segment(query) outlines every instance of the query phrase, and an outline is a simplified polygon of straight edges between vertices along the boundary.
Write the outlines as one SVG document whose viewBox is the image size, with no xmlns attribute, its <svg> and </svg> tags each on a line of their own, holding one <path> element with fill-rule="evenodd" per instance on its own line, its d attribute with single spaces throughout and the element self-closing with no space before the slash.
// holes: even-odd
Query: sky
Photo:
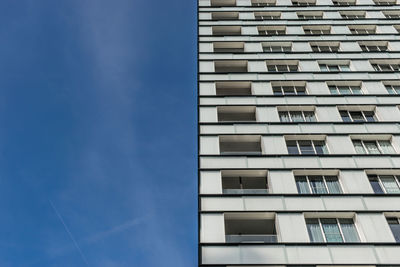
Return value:
<svg viewBox="0 0 400 267">
<path fill-rule="evenodd" d="M 179 0 L 1 0 L 0 6 L 0 267 L 58 266 L 132 267 L 195 266 L 197 262 L 197 243 L 196 72 L 196 1 Z"/>
</svg>

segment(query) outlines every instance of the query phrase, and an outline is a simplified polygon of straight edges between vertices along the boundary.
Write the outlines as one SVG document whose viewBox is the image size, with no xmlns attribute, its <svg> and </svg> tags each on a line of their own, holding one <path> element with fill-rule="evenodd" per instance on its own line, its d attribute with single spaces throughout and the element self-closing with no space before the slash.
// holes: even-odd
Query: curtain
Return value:
<svg viewBox="0 0 400 267">
<path fill-rule="evenodd" d="M 343 242 L 342 236 L 341 236 L 340 232 L 336 219 L 321 219 L 321 222 L 322 226 L 325 236 L 327 242 Z"/>
<path fill-rule="evenodd" d="M 355 148 L 357 154 L 365 154 L 366 152 L 363 147 L 361 141 L 357 140 L 353 140 L 353 144 Z"/>
<path fill-rule="evenodd" d="M 290 120 L 288 112 L 279 112 L 280 120 L 282 122 L 290 122 Z"/>
<path fill-rule="evenodd" d="M 365 141 L 364 144 L 369 154 L 380 154 L 380 152 L 375 141 Z"/>
<path fill-rule="evenodd" d="M 305 176 L 296 176 L 296 183 L 297 189 L 300 194 L 310 194 L 310 190 Z"/>
<path fill-rule="evenodd" d="M 338 194 L 342 193 L 338 179 L 336 176 L 325 176 L 325 179 L 326 183 L 329 193 L 334 194 Z"/>
<path fill-rule="evenodd" d="M 302 114 L 302 112 L 298 111 L 291 111 L 290 114 L 293 122 L 303 122 L 304 120 Z"/>
<path fill-rule="evenodd" d="M 390 141 L 378 141 L 383 153 L 388 154 L 394 154 L 395 152 L 392 146 L 391 145 Z"/>
<path fill-rule="evenodd" d="M 346 242 L 358 242 L 360 241 L 358 236 L 357 231 L 355 227 L 352 219 L 340 219 L 339 221 L 344 238 Z"/>
<path fill-rule="evenodd" d="M 326 194 L 327 192 L 326 187 L 325 189 L 325 184 L 324 184 L 322 176 L 310 176 L 309 178 L 312 191 L 316 194 Z"/>
<path fill-rule="evenodd" d="M 324 242 L 323 236 L 321 231 L 320 226 L 317 219 L 308 219 L 306 222 L 309 235 L 311 243 L 312 242 Z"/>
<path fill-rule="evenodd" d="M 380 176 L 380 179 L 387 193 L 400 193 L 400 191 L 399 187 L 396 182 L 394 177 L 392 176 Z"/>
</svg>

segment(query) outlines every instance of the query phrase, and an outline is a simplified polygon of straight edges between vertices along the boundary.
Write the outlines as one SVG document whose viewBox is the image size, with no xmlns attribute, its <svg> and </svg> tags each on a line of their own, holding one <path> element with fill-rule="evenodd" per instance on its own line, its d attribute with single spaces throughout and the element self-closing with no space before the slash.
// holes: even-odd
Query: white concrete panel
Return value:
<svg viewBox="0 0 400 267">
<path fill-rule="evenodd" d="M 251 0 L 236 0 L 236 5 L 239 6 L 251 6 Z"/>
<path fill-rule="evenodd" d="M 385 210 L 386 211 L 400 210 L 400 201 L 395 197 L 391 197 L 379 198 L 379 199 L 372 197 L 364 197 L 364 201 L 368 210 L 379 211 Z"/>
<path fill-rule="evenodd" d="M 315 71 L 320 71 L 319 66 L 317 61 L 299 61 L 299 70 L 302 71 L 310 72 Z"/>
<path fill-rule="evenodd" d="M 359 43 L 353 42 L 341 42 L 340 46 L 340 50 L 343 51 L 348 52 L 352 51 L 356 51 L 358 52 L 362 51 L 359 45 L 357 44 Z"/>
<path fill-rule="evenodd" d="M 363 246 L 363 247 L 351 245 L 345 246 L 330 246 L 329 248 L 332 259 L 335 264 L 371 264 L 378 261 L 374 254 L 374 246 Z"/>
<path fill-rule="evenodd" d="M 324 204 L 321 198 L 307 197 L 302 197 L 300 198 L 285 198 L 284 200 L 286 204 L 286 209 L 289 210 L 308 211 L 321 210 L 321 211 L 325 210 Z"/>
<path fill-rule="evenodd" d="M 204 211 L 244 211 L 245 209 L 244 203 L 244 199 L 240 198 L 229 197 L 219 198 L 212 198 L 205 197 L 201 198 L 201 210 Z"/>
<path fill-rule="evenodd" d="M 385 19 L 385 18 L 384 14 L 380 11 L 375 11 L 369 10 L 371 11 L 367 11 L 366 14 L 366 18 L 377 18 L 381 19 L 381 18 Z"/>
<path fill-rule="evenodd" d="M 375 249 L 375 250 L 380 262 L 383 264 L 398 264 L 400 261 L 400 247 L 398 246 L 377 246 Z"/>
<path fill-rule="evenodd" d="M 323 198 L 324 205 L 327 210 L 338 210 L 349 211 L 360 210 L 364 210 L 364 206 L 362 201 L 361 198 L 357 198 L 345 196 L 342 196 L 338 197 L 329 197 Z"/>
<path fill-rule="evenodd" d="M 377 82 L 367 81 L 362 83 L 362 90 L 367 94 L 387 94 L 387 91 L 384 86 L 381 82 Z"/>
<path fill-rule="evenodd" d="M 241 262 L 240 258 L 241 258 L 240 250 L 239 246 L 214 246 L 210 247 L 202 247 L 202 263 L 205 264 L 233 264 Z"/>
<path fill-rule="evenodd" d="M 323 168 L 355 168 L 356 166 L 355 162 L 354 162 L 353 158 L 347 157 L 336 157 L 332 158 L 320 158 L 320 166 Z"/>
<path fill-rule="evenodd" d="M 200 176 L 200 193 L 203 194 L 222 194 L 222 187 L 221 172 L 219 171 L 201 171 Z"/>
<path fill-rule="evenodd" d="M 256 111 L 256 115 L 257 121 L 264 122 L 279 122 L 278 112 L 277 111 L 275 107 L 257 107 Z"/>
<path fill-rule="evenodd" d="M 200 95 L 216 95 L 216 92 L 215 83 L 200 83 L 199 86 Z"/>
<path fill-rule="evenodd" d="M 342 170 L 340 173 L 339 178 L 342 186 L 345 193 L 349 193 L 353 194 L 360 193 L 373 193 L 373 191 L 371 187 L 367 177 L 364 171 L 358 170 Z"/>
<path fill-rule="evenodd" d="M 209 53 L 213 52 L 213 44 L 211 43 L 200 43 L 199 46 L 199 52 L 211 52 Z"/>
<path fill-rule="evenodd" d="M 261 43 L 245 43 L 244 46 L 244 51 L 247 52 L 263 52 L 263 49 Z M 265 66 L 265 63 L 264 64 Z"/>
<path fill-rule="evenodd" d="M 323 82 L 308 82 L 307 85 L 307 90 L 311 96 L 312 95 L 327 94 L 327 95 L 330 94 L 328 86 Z"/>
<path fill-rule="evenodd" d="M 343 120 L 342 119 L 338 110 L 336 107 L 328 106 L 324 106 L 322 107 L 316 107 L 316 115 L 317 121 L 322 122 L 340 122 Z"/>
<path fill-rule="evenodd" d="M 201 136 L 200 139 L 200 153 L 201 155 L 208 154 L 219 154 L 219 140 L 218 136 Z"/>
<path fill-rule="evenodd" d="M 239 20 L 254 20 L 255 18 L 254 13 L 250 12 L 240 12 L 239 15 Z"/>
<path fill-rule="evenodd" d="M 348 27 L 347 26 L 343 26 L 335 25 L 333 26 L 332 26 L 331 30 L 332 34 L 351 34 L 351 33 Z"/>
<path fill-rule="evenodd" d="M 263 61 L 249 61 L 248 64 L 248 71 L 251 72 L 266 72 L 267 70 L 266 63 Z"/>
<path fill-rule="evenodd" d="M 257 82 L 253 82 L 251 85 L 252 94 L 257 95 L 261 95 L 272 94 L 272 89 L 270 85 L 270 83 Z"/>
<path fill-rule="evenodd" d="M 396 154 L 400 154 L 400 136 L 396 135 L 395 135 L 393 136 L 392 137 L 392 141 L 391 143 L 396 152 Z"/>
<path fill-rule="evenodd" d="M 351 140 L 349 136 L 327 136 L 326 141 L 327 146 L 329 150 L 330 154 L 354 154 L 355 150 Z"/>
<path fill-rule="evenodd" d="M 291 157 L 283 158 L 284 164 L 286 168 L 319 168 L 320 166 L 318 157 L 309 157 L 305 158 L 300 156 L 298 157 Z"/>
<path fill-rule="evenodd" d="M 371 64 L 366 60 L 352 60 L 350 63 L 350 67 L 352 71 L 374 71 L 374 70 Z"/>
<path fill-rule="evenodd" d="M 332 5 L 332 1 L 330 0 L 317 0 L 316 3 L 318 5 Z"/>
<path fill-rule="evenodd" d="M 267 198 L 263 197 L 245 197 L 243 198 L 244 204 L 244 210 L 249 211 L 263 211 L 268 210 L 277 211 L 281 211 L 285 209 L 281 197 L 275 197 L 271 196 Z"/>
<path fill-rule="evenodd" d="M 400 51 L 400 42 L 396 41 L 392 41 L 390 42 L 389 43 L 389 49 L 393 51 Z"/>
<path fill-rule="evenodd" d="M 285 166 L 284 165 L 281 158 L 258 158 L 252 157 L 247 159 L 247 163 L 249 168 L 282 168 Z"/>
<path fill-rule="evenodd" d="M 363 241 L 368 242 L 395 242 L 394 238 L 386 220 L 385 216 L 382 214 L 363 214 L 361 213 L 356 215 L 355 223 L 358 229 L 360 234 L 363 238 Z"/>
<path fill-rule="evenodd" d="M 199 0 L 199 6 L 210 6 L 211 5 L 211 1 L 209 0 Z"/>
<path fill-rule="evenodd" d="M 378 33 L 391 34 L 398 34 L 398 32 L 393 26 L 387 25 L 378 25 L 376 29 L 377 34 Z"/>
<path fill-rule="evenodd" d="M 199 20 L 211 20 L 212 18 L 211 13 L 199 13 L 198 16 Z"/>
<path fill-rule="evenodd" d="M 259 35 L 258 30 L 256 26 L 243 26 L 242 29 L 242 35 Z"/>
<path fill-rule="evenodd" d="M 278 235 L 281 242 L 310 242 L 309 237 L 307 233 L 307 230 L 303 214 L 299 213 L 285 214 L 280 213 L 276 215 L 277 229 Z"/>
<path fill-rule="evenodd" d="M 332 263 L 328 248 L 319 246 L 306 246 L 308 247 L 300 246 L 287 246 L 286 250 L 288 261 L 288 263 L 293 264 L 327 264 Z"/>
<path fill-rule="evenodd" d="M 296 12 L 282 12 L 281 17 L 281 19 L 296 19 L 298 18 Z"/>
<path fill-rule="evenodd" d="M 217 114 L 217 108 L 215 107 L 200 107 L 199 113 L 200 117 L 200 122 L 216 122 L 218 121 Z"/>
<path fill-rule="evenodd" d="M 201 214 L 200 237 L 200 242 L 207 242 L 212 243 L 225 242 L 224 216 L 222 213 L 220 214 Z"/>
<path fill-rule="evenodd" d="M 287 152 L 286 144 L 283 136 L 263 136 L 261 141 L 263 146 L 262 148 L 263 154 L 273 155 L 278 154 L 286 154 Z"/>
<path fill-rule="evenodd" d="M 310 52 L 312 51 L 311 47 L 308 42 L 293 42 L 292 47 L 292 51 L 295 52 Z"/>
<path fill-rule="evenodd" d="M 304 34 L 303 28 L 299 26 L 288 26 L 286 29 L 286 33 L 289 34 Z"/>
<path fill-rule="evenodd" d="M 209 61 L 211 62 L 203 61 L 199 63 L 199 71 L 202 72 L 215 72 L 214 63 L 215 62 Z"/>
<path fill-rule="evenodd" d="M 378 156 L 376 157 L 353 157 L 353 158 L 355 161 L 357 167 L 360 168 L 372 168 L 370 167 L 377 168 L 390 168 L 394 167 L 392 164 L 390 157 Z"/>
<path fill-rule="evenodd" d="M 396 122 L 400 121 L 400 111 L 398 107 L 396 106 L 377 106 L 376 109 L 376 113 L 375 113 L 379 121 L 389 121 Z"/>
<path fill-rule="evenodd" d="M 291 0 L 276 0 L 276 5 L 279 6 L 288 6 L 292 5 Z"/>
<path fill-rule="evenodd" d="M 247 166 L 247 158 L 245 157 L 231 157 L 227 158 L 221 157 L 201 157 L 200 160 L 200 168 L 210 169 L 229 168 L 235 169 L 242 168 L 246 168 Z"/>
<path fill-rule="evenodd" d="M 271 193 L 276 194 L 293 194 L 297 193 L 297 190 L 294 178 L 292 171 L 285 171 L 281 170 L 283 171 L 270 171 L 269 174 L 269 185 Z"/>
<path fill-rule="evenodd" d="M 325 11 L 323 15 L 323 18 L 326 19 L 338 19 L 342 18 L 339 12 L 335 11 Z M 318 1 L 317 2 L 318 4 Z M 329 2 L 330 4 L 330 1 Z"/>
<path fill-rule="evenodd" d="M 212 27 L 210 27 L 200 26 L 198 30 L 198 32 L 200 36 L 203 35 L 212 35 Z"/>
</svg>

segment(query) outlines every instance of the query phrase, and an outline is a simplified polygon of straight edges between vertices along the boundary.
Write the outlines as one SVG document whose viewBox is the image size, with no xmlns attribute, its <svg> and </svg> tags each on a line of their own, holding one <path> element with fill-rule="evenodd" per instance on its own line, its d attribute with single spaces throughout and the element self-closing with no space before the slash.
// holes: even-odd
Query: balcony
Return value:
<svg viewBox="0 0 400 267">
<path fill-rule="evenodd" d="M 269 192 L 268 184 L 267 179 L 267 171 L 261 170 L 221 170 L 223 194 L 268 194 Z"/>
<path fill-rule="evenodd" d="M 220 136 L 219 141 L 220 139 L 220 151 L 221 155 L 261 155 L 262 151 L 261 146 L 261 136 L 256 136 L 236 135 L 231 136 Z"/>
</svg>

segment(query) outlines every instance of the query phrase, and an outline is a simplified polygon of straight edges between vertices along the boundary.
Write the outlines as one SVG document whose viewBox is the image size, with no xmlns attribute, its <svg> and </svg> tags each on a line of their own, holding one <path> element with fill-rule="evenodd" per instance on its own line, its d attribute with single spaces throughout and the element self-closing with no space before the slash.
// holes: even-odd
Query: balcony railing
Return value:
<svg viewBox="0 0 400 267">
<path fill-rule="evenodd" d="M 226 235 L 226 242 L 229 243 L 242 243 L 246 242 L 253 243 L 277 243 L 277 235 Z"/>
<path fill-rule="evenodd" d="M 268 194 L 269 192 L 269 190 L 267 189 L 223 189 L 223 193 L 226 194 Z"/>
</svg>

